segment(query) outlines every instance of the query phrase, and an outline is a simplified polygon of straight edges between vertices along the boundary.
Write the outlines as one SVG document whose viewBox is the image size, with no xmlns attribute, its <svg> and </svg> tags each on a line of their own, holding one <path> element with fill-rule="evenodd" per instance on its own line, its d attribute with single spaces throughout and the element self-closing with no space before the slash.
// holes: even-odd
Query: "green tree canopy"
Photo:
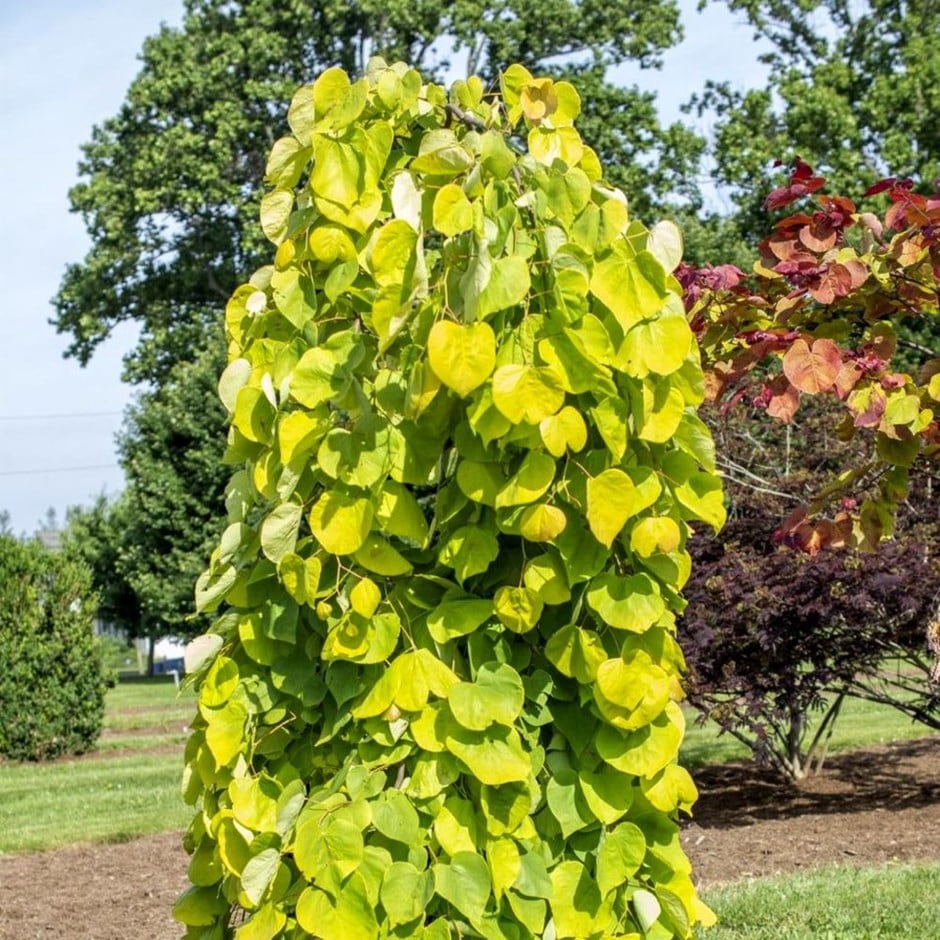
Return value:
<svg viewBox="0 0 940 940">
<path fill-rule="evenodd" d="M 729 190 L 737 209 L 733 227 L 750 237 L 760 235 L 767 224 L 760 200 L 770 187 L 773 160 L 789 160 L 798 153 L 830 181 L 830 191 L 855 197 L 881 176 L 910 176 L 928 186 L 940 172 L 940 130 L 935 117 L 940 107 L 940 7 L 928 0 L 790 0 L 726 0 L 732 10 L 744 14 L 767 49 L 763 59 L 772 67 L 767 87 L 741 91 L 723 82 L 713 83 L 694 101 L 700 115 L 710 112 L 717 117 L 712 145 L 715 182 Z"/>
<path fill-rule="evenodd" d="M 119 445 L 128 483 L 118 510 L 121 523 L 118 569 L 138 600 L 143 634 L 153 636 L 168 634 L 186 636 L 200 632 L 201 624 L 191 619 L 193 585 L 218 534 L 217 516 L 224 511 L 225 484 L 230 471 L 221 463 L 220 435 L 224 438 L 225 414 L 215 393 L 220 351 L 216 345 L 203 352 L 196 361 L 177 363 L 161 388 L 143 394 L 130 412 Z"/>
<path fill-rule="evenodd" d="M 225 484 L 229 472 L 222 463 L 226 417 L 216 394 L 216 377 L 221 368 L 221 354 L 218 343 L 199 355 L 195 362 L 176 364 L 161 387 L 141 394 L 129 413 L 118 445 L 128 485 L 113 503 L 102 497 L 91 507 L 69 509 L 64 545 L 90 567 L 99 601 L 99 616 L 133 637 L 190 636 L 203 630 L 207 623 L 191 616 L 193 585 L 219 532 L 214 520 L 224 510 Z"/>
<path fill-rule="evenodd" d="M 678 125 L 662 128 L 651 97 L 633 88 L 615 88 L 604 81 L 605 67 L 629 59 L 655 67 L 662 52 L 681 38 L 677 0 L 630 0 L 615 4 L 586 0 L 502 0 L 487 2 L 424 0 L 329 0 L 315 4 L 294 0 L 186 0 L 182 27 L 164 27 L 144 43 L 139 71 L 118 114 L 94 129 L 80 165 L 81 182 L 71 191 L 72 208 L 83 216 L 93 244 L 86 258 L 68 268 L 55 301 L 57 329 L 71 338 L 68 353 L 85 363 L 118 323 L 130 321 L 140 325 L 140 341 L 126 362 L 129 380 L 162 383 L 176 362 L 192 359 L 241 276 L 263 261 L 263 242 L 257 223 L 261 182 L 274 128 L 286 127 L 286 102 L 295 88 L 331 64 L 358 74 L 371 53 L 408 61 L 435 75 L 462 60 L 490 77 L 511 60 L 554 75 L 573 70 L 591 108 L 583 122 L 583 134 L 600 152 L 611 180 L 634 194 L 636 211 L 646 214 L 672 196 L 696 201 L 693 168 L 702 143 Z"/>
<path fill-rule="evenodd" d="M 123 539 L 127 530 L 125 504 L 121 499 L 112 502 L 102 495 L 89 507 L 69 507 L 63 532 L 63 547 L 73 556 L 81 559 L 91 572 L 92 585 L 98 600 L 98 617 L 109 625 L 125 631 L 129 639 L 141 635 L 141 616 L 139 600 L 123 572 L 122 555 Z"/>
</svg>

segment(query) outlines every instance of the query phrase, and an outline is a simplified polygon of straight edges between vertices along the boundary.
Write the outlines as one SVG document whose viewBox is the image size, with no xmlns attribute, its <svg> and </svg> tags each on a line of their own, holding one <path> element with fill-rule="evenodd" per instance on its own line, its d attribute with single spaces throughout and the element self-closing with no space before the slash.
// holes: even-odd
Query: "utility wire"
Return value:
<svg viewBox="0 0 940 940">
<path fill-rule="evenodd" d="M 102 411 L 100 412 L 68 413 L 58 413 L 27 415 L 0 415 L 0 421 L 28 421 L 55 420 L 76 418 L 107 417 L 119 416 L 123 414 L 123 411 Z"/>
<path fill-rule="evenodd" d="M 113 469 L 121 467 L 117 464 L 109 464 L 105 465 L 91 465 L 55 468 L 29 469 L 4 471 L 0 471 L 0 477 L 42 474 L 74 472 Z"/>
</svg>

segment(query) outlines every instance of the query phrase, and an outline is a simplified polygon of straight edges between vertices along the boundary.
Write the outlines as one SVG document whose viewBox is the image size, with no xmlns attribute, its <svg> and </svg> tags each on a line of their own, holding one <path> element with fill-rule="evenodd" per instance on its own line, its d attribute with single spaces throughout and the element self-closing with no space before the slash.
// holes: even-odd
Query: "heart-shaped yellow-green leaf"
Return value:
<svg viewBox="0 0 940 940">
<path fill-rule="evenodd" d="M 651 372 L 660 375 L 669 375 L 680 368 L 691 350 L 693 339 L 691 329 L 682 310 L 681 302 L 676 299 L 677 310 L 665 311 L 653 319 L 641 321 L 628 331 L 615 357 L 614 366 L 632 376 L 643 378 Z"/>
<path fill-rule="evenodd" d="M 685 413 L 685 399 L 680 389 L 670 384 L 667 378 L 653 382 L 654 377 L 650 376 L 643 384 L 641 398 L 634 397 L 634 418 L 638 437 L 642 440 L 658 443 L 669 441 L 677 429 Z"/>
<path fill-rule="evenodd" d="M 625 730 L 634 730 L 648 724 L 660 714 L 669 702 L 672 684 L 669 675 L 661 668 L 653 663 L 648 655 L 638 652 L 628 662 L 621 658 L 607 659 L 598 667 L 593 688 L 595 701 L 601 714 L 610 724 Z"/>
<path fill-rule="evenodd" d="M 474 682 L 457 682 L 448 691 L 447 696 L 452 715 L 463 728 L 481 732 L 494 723 L 511 726 L 522 711 L 525 695 L 523 684 L 516 670 L 508 664 L 485 663 L 479 668 Z"/>
<path fill-rule="evenodd" d="M 448 728 L 445 740 L 447 750 L 465 764 L 473 775 L 482 783 L 489 786 L 499 786 L 506 783 L 525 781 L 532 772 L 532 760 L 523 748 L 519 735 L 515 730 L 498 725 L 483 732 L 467 731 L 455 723 L 453 728 Z"/>
<path fill-rule="evenodd" d="M 430 332 L 427 345 L 428 360 L 432 370 L 442 383 L 463 398 L 483 384 L 492 373 L 496 363 L 496 341 L 492 328 L 486 323 L 481 322 L 468 325 L 462 325 L 452 321 L 441 320 L 435 323 Z"/>
<path fill-rule="evenodd" d="M 289 220 L 294 204 L 293 192 L 289 190 L 275 189 L 263 197 L 261 204 L 261 225 L 264 233 L 274 244 L 279 244 L 287 234 Z"/>
<path fill-rule="evenodd" d="M 669 702 L 662 713 L 651 723 L 636 730 L 623 732 L 610 725 L 603 725 L 597 733 L 595 744 L 598 753 L 604 761 L 612 767 L 623 772 L 641 777 L 651 777 L 676 758 L 684 732 L 685 721 L 681 708 L 674 702 Z"/>
<path fill-rule="evenodd" d="M 351 608 L 357 613 L 366 618 L 371 617 L 381 602 L 382 596 L 379 588 L 370 578 L 363 578 L 349 591 L 349 600 Z"/>
<path fill-rule="evenodd" d="M 681 261 L 684 247 L 682 233 L 678 226 L 670 220 L 662 220 L 651 228 L 648 239 L 647 247 L 650 252 L 660 263 L 666 271 L 673 272 Z"/>
<path fill-rule="evenodd" d="M 407 221 L 400 219 L 392 219 L 379 229 L 371 243 L 368 259 L 376 283 L 383 287 L 399 288 L 410 285 L 416 268 L 416 250 L 418 234 Z"/>
<path fill-rule="evenodd" d="M 308 237 L 308 244 L 310 251 L 315 258 L 322 263 L 332 265 L 338 260 L 355 262 L 358 258 L 355 246 L 347 231 L 341 226 L 326 224 L 312 229 Z"/>
<path fill-rule="evenodd" d="M 552 635 L 545 647 L 546 658 L 564 675 L 575 679 L 582 684 L 588 685 L 593 682 L 599 667 L 606 659 L 607 655 L 600 637 L 597 633 L 570 624 Z"/>
<path fill-rule="evenodd" d="M 542 367 L 513 364 L 499 367 L 493 375 L 492 391 L 494 404 L 499 411 L 513 423 L 526 423 L 535 425 L 559 411 L 563 404 L 565 394 L 562 380 L 551 367 Z"/>
<path fill-rule="evenodd" d="M 563 531 L 567 523 L 566 515 L 560 508 L 546 504 L 540 504 L 528 507 L 523 513 L 520 522 L 520 531 L 524 538 L 534 542 L 551 542 Z"/>
<path fill-rule="evenodd" d="M 412 569 L 411 563 L 399 552 L 377 534 L 369 533 L 360 547 L 353 552 L 354 561 L 368 571 L 388 577 L 394 577 L 409 573 Z"/>
<path fill-rule="evenodd" d="M 385 533 L 416 543 L 422 547 L 426 546 L 428 535 L 428 524 L 422 509 L 412 493 L 402 484 L 389 480 L 384 483 L 376 511 L 376 521 Z"/>
<path fill-rule="evenodd" d="M 588 480 L 587 485 L 587 517 L 592 534 L 603 544 L 609 547 L 622 529 L 627 519 L 636 512 L 635 488 L 632 479 L 620 469 L 609 469 Z"/>
<path fill-rule="evenodd" d="M 310 511 L 309 520 L 311 531 L 323 547 L 330 553 L 342 555 L 354 553 L 364 544 L 371 528 L 373 516 L 373 509 L 369 500 L 337 490 L 329 490 L 323 493 Z"/>
<path fill-rule="evenodd" d="M 331 630 L 324 643 L 321 656 L 324 661 L 345 660 L 365 665 L 380 663 L 389 657 L 394 650 L 400 634 L 401 624 L 397 615 L 393 613 L 377 614 L 368 619 L 349 610 Z"/>
<path fill-rule="evenodd" d="M 439 189 L 433 203 L 432 218 L 434 227 L 448 238 L 470 230 L 473 226 L 473 210 L 470 202 L 463 188 L 453 183 L 448 183 Z"/>
<path fill-rule="evenodd" d="M 638 322 L 653 316 L 662 308 L 671 293 L 666 285 L 666 273 L 661 265 L 650 253 L 645 251 L 633 256 L 623 242 L 617 242 L 615 249 L 595 265 L 590 285 L 591 293 L 609 309 L 623 328 L 628 329 Z"/>
<path fill-rule="evenodd" d="M 536 625 L 543 610 L 543 601 L 535 592 L 526 587 L 517 587 L 503 586 L 497 590 L 493 600 L 494 610 L 499 620 L 512 631 L 521 634 L 529 631 Z"/>
<path fill-rule="evenodd" d="M 621 461 L 626 450 L 627 440 L 627 425 L 629 418 L 629 412 L 627 404 L 621 398 L 604 398 L 599 405 L 591 410 L 590 414 L 598 431 L 606 446 L 616 461 Z"/>
<path fill-rule="evenodd" d="M 539 431 L 546 449 L 551 454 L 556 457 L 562 457 L 567 450 L 577 453 L 582 450 L 587 442 L 587 429 L 582 415 L 574 408 L 570 406 L 565 406 L 558 413 L 542 420 L 539 424 Z"/>
<path fill-rule="evenodd" d="M 318 556 L 311 556 L 304 559 L 293 553 L 288 553 L 282 557 L 278 564 L 278 576 L 289 595 L 299 604 L 308 604 L 313 605 L 317 593 L 322 566 Z"/>
<path fill-rule="evenodd" d="M 535 501 L 547 491 L 553 482 L 556 469 L 555 460 L 547 454 L 536 452 L 529 452 L 517 471 L 496 496 L 495 503 L 496 508 L 501 508 L 518 505 L 524 505 Z"/>
<path fill-rule="evenodd" d="M 277 430 L 278 449 L 281 462 L 286 465 L 296 458 L 313 450 L 331 427 L 330 414 L 325 405 L 311 411 L 302 410 L 280 415 Z"/>
<path fill-rule="evenodd" d="M 678 523 L 669 516 L 661 517 L 647 517 L 638 521 L 631 531 L 631 549 L 646 559 L 657 552 L 668 553 L 675 551 L 679 547 L 681 540 L 681 533 Z"/>
<path fill-rule="evenodd" d="M 457 483 L 462 493 L 475 502 L 490 506 L 495 506 L 498 493 L 505 485 L 505 476 L 499 464 L 467 460 L 463 460 L 457 468 Z"/>
<path fill-rule="evenodd" d="M 446 601 L 429 613 L 427 621 L 429 631 L 437 643 L 445 643 L 451 639 L 471 633 L 492 617 L 494 605 L 488 600 L 469 597 L 454 601 Z"/>
<path fill-rule="evenodd" d="M 560 559 L 549 553 L 545 553 L 529 560 L 526 566 L 523 579 L 525 586 L 536 592 L 546 604 L 555 605 L 566 603 L 571 597 L 571 591 L 564 573 L 564 566 Z"/>
<path fill-rule="evenodd" d="M 520 303 L 524 300 L 530 289 L 530 275 L 527 261 L 519 255 L 510 255 L 493 262 L 489 278 L 480 295 L 477 316 L 482 319 Z"/>
<path fill-rule="evenodd" d="M 631 780 L 617 772 L 603 766 L 596 772 L 579 771 L 579 784 L 582 796 L 590 808 L 601 822 L 608 826 L 620 819 L 630 807 L 633 801 L 634 792 Z"/>
<path fill-rule="evenodd" d="M 303 511 L 303 507 L 297 503 L 289 502 L 277 506 L 263 521 L 260 528 L 260 538 L 263 554 L 277 565 L 284 555 L 293 552 Z"/>
<path fill-rule="evenodd" d="M 616 629 L 640 633 L 650 628 L 665 612 L 666 608 L 657 583 L 647 575 L 641 573 L 624 577 L 611 573 L 603 573 L 593 580 L 587 593 L 588 604 L 599 616 L 603 622 Z"/>
<path fill-rule="evenodd" d="M 716 532 L 724 525 L 727 514 L 724 502 L 723 491 L 720 479 L 706 473 L 695 473 L 685 482 L 675 488 L 674 492 L 677 500 L 690 513 L 692 518 L 698 518 L 712 526 Z"/>
<path fill-rule="evenodd" d="M 930 397 L 937 401 L 940 401 L 940 371 L 931 376 L 928 385 L 928 393 Z"/>
</svg>

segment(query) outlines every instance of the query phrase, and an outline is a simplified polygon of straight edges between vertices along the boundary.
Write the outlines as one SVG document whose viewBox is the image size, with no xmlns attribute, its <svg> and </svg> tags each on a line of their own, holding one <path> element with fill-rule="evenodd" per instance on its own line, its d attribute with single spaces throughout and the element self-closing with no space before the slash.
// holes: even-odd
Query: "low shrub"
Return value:
<svg viewBox="0 0 940 940">
<path fill-rule="evenodd" d="M 42 760 L 86 751 L 96 742 L 102 727 L 107 676 L 100 647 L 93 633 L 94 602 L 88 568 L 66 554 L 49 551 L 38 542 L 22 543 L 9 536 L 0 536 L 0 756 L 20 760 Z"/>
</svg>

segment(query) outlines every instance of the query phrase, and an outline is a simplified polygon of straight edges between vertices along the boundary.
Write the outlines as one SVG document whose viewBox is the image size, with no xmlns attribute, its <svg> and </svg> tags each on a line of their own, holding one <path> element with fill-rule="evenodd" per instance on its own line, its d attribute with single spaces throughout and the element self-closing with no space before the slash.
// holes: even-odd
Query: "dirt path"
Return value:
<svg viewBox="0 0 940 940">
<path fill-rule="evenodd" d="M 186 886 L 186 859 L 178 833 L 166 833 L 122 843 L 76 846 L 49 852 L 0 856 L 0 937 L 4 940 L 170 940 L 179 940 L 183 930 L 169 917 L 172 904 Z"/>
<path fill-rule="evenodd" d="M 705 769 L 696 775 L 701 793 L 694 820 L 685 825 L 683 839 L 702 886 L 829 864 L 876 865 L 891 861 L 940 860 L 940 735 L 927 739 L 867 750 L 831 759 L 823 776 L 796 790 L 744 764 Z M 142 838 L 123 844 L 80 846 L 44 853 L 0 856 L 0 938 L 7 940 L 67 938 L 71 940 L 178 940 L 182 932 L 168 915 L 174 899 L 186 887 L 186 859 L 177 833 Z"/>
</svg>

